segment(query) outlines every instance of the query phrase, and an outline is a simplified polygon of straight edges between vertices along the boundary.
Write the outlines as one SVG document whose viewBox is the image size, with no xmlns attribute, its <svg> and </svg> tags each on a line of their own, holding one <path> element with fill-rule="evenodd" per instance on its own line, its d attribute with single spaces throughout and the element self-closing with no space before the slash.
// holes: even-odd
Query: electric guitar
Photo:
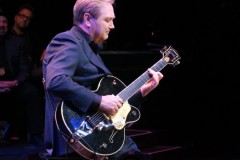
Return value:
<svg viewBox="0 0 240 160">
<path fill-rule="evenodd" d="M 57 108 L 55 114 L 55 118 L 57 125 L 58 129 L 63 133 L 63 136 L 72 148 L 79 154 L 87 159 L 104 159 L 104 157 L 111 155 L 119 151 L 124 144 L 125 136 L 125 127 L 139 120 L 140 118 L 140 111 L 136 107 L 132 106 L 128 103 L 128 99 L 132 97 L 150 78 L 147 70 L 145 72 L 130 84 L 131 85 L 126 86 L 122 81 L 115 77 L 110 75 L 102 78 L 98 84 L 97 88 L 94 92 L 101 95 L 108 95 L 112 94 L 117 95 L 124 101 L 123 106 L 119 110 L 116 115 L 113 116 L 107 115 L 99 111 L 95 113 L 90 113 L 86 114 L 80 113 L 74 107 L 69 104 L 62 102 Z M 164 47 L 160 52 L 163 54 L 162 58 L 151 67 L 154 71 L 160 71 L 168 64 L 176 65 L 180 63 L 179 61 L 180 57 L 177 52 L 171 47 Z"/>
</svg>

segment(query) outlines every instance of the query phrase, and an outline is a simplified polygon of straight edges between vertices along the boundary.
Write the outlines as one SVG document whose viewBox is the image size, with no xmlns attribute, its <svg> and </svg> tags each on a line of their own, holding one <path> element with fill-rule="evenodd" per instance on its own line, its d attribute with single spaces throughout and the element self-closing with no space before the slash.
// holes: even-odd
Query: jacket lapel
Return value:
<svg viewBox="0 0 240 160">
<path fill-rule="evenodd" d="M 107 74 L 111 74 L 111 72 L 107 69 L 100 56 L 94 53 L 90 47 L 88 43 L 84 37 L 80 32 L 78 27 L 74 26 L 75 27 L 72 27 L 71 31 L 77 38 L 78 40 L 79 38 L 79 42 L 82 47 L 84 51 L 84 55 L 85 53 L 91 63 L 96 66 L 100 68 Z"/>
</svg>

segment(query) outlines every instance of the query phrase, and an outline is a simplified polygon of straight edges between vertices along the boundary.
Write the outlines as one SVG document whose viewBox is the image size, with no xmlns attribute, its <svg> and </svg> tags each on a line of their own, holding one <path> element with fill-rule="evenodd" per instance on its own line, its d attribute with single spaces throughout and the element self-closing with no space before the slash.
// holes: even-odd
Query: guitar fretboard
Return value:
<svg viewBox="0 0 240 160">
<path fill-rule="evenodd" d="M 129 85 L 121 91 L 118 95 L 124 102 L 128 100 L 130 98 L 150 79 L 148 72 L 148 70 L 147 70 Z M 152 69 L 155 71 L 161 71 L 167 64 L 167 63 L 164 59 L 160 59 L 159 61 L 154 64 L 151 68 Z"/>
</svg>

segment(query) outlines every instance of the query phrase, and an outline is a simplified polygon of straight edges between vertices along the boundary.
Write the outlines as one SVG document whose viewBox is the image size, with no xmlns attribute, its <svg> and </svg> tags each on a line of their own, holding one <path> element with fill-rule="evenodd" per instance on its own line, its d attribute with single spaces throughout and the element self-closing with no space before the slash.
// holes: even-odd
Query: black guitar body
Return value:
<svg viewBox="0 0 240 160">
<path fill-rule="evenodd" d="M 98 157 L 111 155 L 115 153 L 120 150 L 124 142 L 125 138 L 125 128 L 120 129 L 116 129 L 112 122 L 110 118 L 100 112 L 94 113 L 84 114 L 78 111 L 72 106 L 62 102 L 61 106 L 57 107 L 55 118 L 59 129 L 63 134 L 65 138 L 76 152 L 88 159 L 94 159 L 94 156 L 98 156 Z M 120 80 L 112 76 L 108 76 L 101 79 L 98 88 L 95 92 L 101 95 L 107 95 L 112 94 L 116 95 L 126 87 Z M 126 123 L 131 123 L 137 121 L 140 117 L 140 112 L 136 107 L 131 106 L 131 111 L 127 114 Z"/>
</svg>

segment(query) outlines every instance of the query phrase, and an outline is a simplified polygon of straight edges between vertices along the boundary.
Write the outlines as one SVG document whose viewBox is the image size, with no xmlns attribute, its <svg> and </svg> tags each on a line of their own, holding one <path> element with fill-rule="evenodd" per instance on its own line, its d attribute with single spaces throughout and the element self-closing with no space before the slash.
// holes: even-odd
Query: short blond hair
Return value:
<svg viewBox="0 0 240 160">
<path fill-rule="evenodd" d="M 73 10 L 73 23 L 75 24 L 79 24 L 83 22 L 83 17 L 84 13 L 88 13 L 92 15 L 94 18 L 98 18 L 100 15 L 100 10 L 103 4 L 105 3 L 109 3 L 114 6 L 115 0 L 76 0 Z"/>
</svg>

